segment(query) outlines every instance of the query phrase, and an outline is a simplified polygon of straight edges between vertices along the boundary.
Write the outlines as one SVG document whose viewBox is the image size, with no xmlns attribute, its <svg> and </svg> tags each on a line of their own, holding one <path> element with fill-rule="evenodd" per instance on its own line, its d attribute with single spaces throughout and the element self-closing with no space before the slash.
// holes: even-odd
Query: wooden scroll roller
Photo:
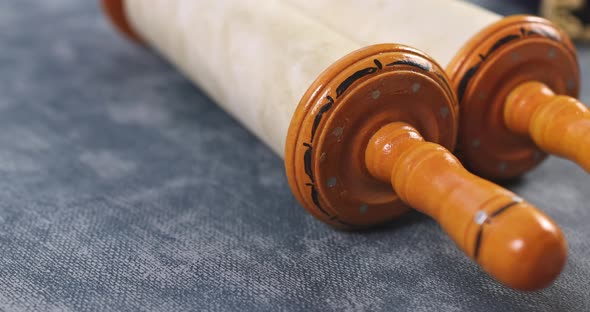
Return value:
<svg viewBox="0 0 590 312">
<path fill-rule="evenodd" d="M 415 49 L 395 44 L 382 44 L 365 47 L 328 28 L 280 1 L 266 0 L 184 1 L 102 0 L 103 7 L 116 25 L 131 38 L 142 40 L 157 49 L 229 112 L 285 159 L 286 171 L 293 193 L 305 209 L 320 220 L 339 228 L 352 229 L 362 228 L 389 221 L 405 213 L 408 205 L 435 218 L 465 252 L 494 277 L 509 286 L 520 289 L 536 289 L 546 286 L 558 276 L 566 260 L 566 245 L 561 231 L 548 217 L 509 191 L 467 172 L 449 151 L 455 145 L 458 123 L 458 102 L 443 71 L 430 57 Z"/>
<path fill-rule="evenodd" d="M 590 113 L 586 106 L 576 100 L 581 86 L 575 48 L 565 33 L 545 19 L 531 16 L 514 16 L 505 18 L 461 1 L 419 0 L 408 1 L 354 0 L 284 0 L 306 13 L 317 18 L 321 17 L 324 23 L 354 39 L 367 44 L 396 40 L 421 49 L 443 64 L 447 64 L 446 71 L 459 100 L 460 120 L 458 143 L 456 153 L 470 170 L 483 177 L 498 180 L 514 178 L 536 167 L 550 153 L 573 160 L 590 173 Z M 372 16 L 361 23 L 350 23 L 360 16 Z M 332 12 L 327 15 L 321 12 Z"/>
</svg>

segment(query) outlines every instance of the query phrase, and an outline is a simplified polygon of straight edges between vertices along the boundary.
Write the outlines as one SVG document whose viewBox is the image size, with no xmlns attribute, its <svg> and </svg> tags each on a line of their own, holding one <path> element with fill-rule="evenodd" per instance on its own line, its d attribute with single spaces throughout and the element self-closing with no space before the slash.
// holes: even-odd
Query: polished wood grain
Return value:
<svg viewBox="0 0 590 312">
<path fill-rule="evenodd" d="M 543 161 L 548 153 L 566 157 L 575 161 L 587 170 L 588 141 L 584 117 L 573 117 L 584 109 L 576 100 L 580 89 L 580 76 L 575 47 L 566 34 L 550 22 L 542 18 L 530 16 L 510 16 L 482 30 L 466 43 L 447 67 L 447 71 L 460 102 L 461 113 L 457 154 L 467 167 L 475 173 L 488 179 L 501 180 L 518 177 L 533 169 Z M 561 104 L 576 108 L 568 118 L 550 114 L 567 112 L 558 108 Z M 526 107 L 515 110 L 506 106 L 518 98 Z M 543 112 L 543 117 L 536 118 L 534 123 L 530 123 L 533 113 Z M 549 142 L 549 136 L 538 131 L 550 131 L 554 140 Z M 534 81 L 541 84 L 526 84 Z M 561 97 L 553 98 L 554 93 Z"/>
<path fill-rule="evenodd" d="M 353 229 L 383 222 L 401 214 L 406 205 L 433 217 L 453 239 L 461 249 L 495 279 L 510 287 L 521 290 L 535 290 L 548 286 L 562 272 L 567 256 L 566 242 L 560 229 L 550 218 L 513 193 L 466 170 L 449 150 L 449 136 L 455 137 L 455 126 L 458 121 L 456 98 L 449 90 L 449 82 L 439 66 L 428 56 L 418 51 L 394 45 L 379 45 L 351 53 L 326 70 L 310 88 L 299 105 L 292 123 L 288 140 L 286 158 L 287 173 L 293 190 L 301 204 L 320 220 L 341 228 Z M 425 64 L 422 69 L 406 67 L 390 68 L 388 73 L 382 73 L 351 86 L 343 98 L 329 102 L 325 100 L 337 86 L 349 76 L 371 66 L 375 59 L 389 61 L 383 63 Z M 305 168 L 299 160 L 307 156 L 311 164 Z M 318 142 L 309 138 L 310 133 L 320 133 Z M 331 181 L 329 177 L 334 177 L 335 184 L 326 186 L 322 181 Z M 333 106 L 329 112 L 321 110 L 327 103 Z M 427 138 L 417 129 L 427 129 Z M 451 113 L 445 116 L 439 114 L 446 109 Z M 375 100 L 375 91 L 379 91 L 379 101 Z M 317 118 L 317 111 L 322 111 L 321 120 Z M 339 129 L 338 136 L 334 135 L 333 129 Z M 372 200 L 373 204 L 361 204 Z"/>
<path fill-rule="evenodd" d="M 458 121 L 458 108 L 456 99 L 444 75 L 444 70 L 427 55 L 410 47 L 394 44 L 381 44 L 366 47 L 350 53 L 335 62 L 320 75 L 303 96 L 292 118 L 285 146 L 285 168 L 293 194 L 306 210 L 320 220 L 338 228 L 351 229 L 364 228 L 387 222 L 398 217 L 409 209 L 392 188 L 390 183 L 376 178 L 368 172 L 364 161 L 365 149 L 369 140 L 376 131 L 386 124 L 397 121 L 407 122 L 420 130 L 422 135 L 429 140 L 452 150 L 456 140 Z"/>
<path fill-rule="evenodd" d="M 424 141 L 416 129 L 405 123 L 398 122 L 386 125 L 374 134 L 367 147 L 365 160 L 369 172 L 383 181 L 390 182 L 399 197 L 412 207 L 434 218 L 462 249 L 467 254 L 478 263 L 492 276 L 506 285 L 519 290 L 533 290 L 546 287 L 559 275 L 565 263 L 566 257 L 566 244 L 562 233 L 556 224 L 547 216 L 511 192 L 497 185 L 469 173 L 452 153 L 439 145 Z"/>
<path fill-rule="evenodd" d="M 454 148 L 458 132 L 459 112 L 458 101 L 441 66 L 421 51 L 398 44 L 382 44 L 366 47 L 349 53 L 323 71 L 303 96 L 294 113 L 286 140 L 285 167 L 290 186 L 296 198 L 307 211 L 321 221 L 342 229 L 360 229 L 389 221 L 402 215 L 412 207 L 436 219 L 462 250 L 492 276 L 509 287 L 524 290 L 533 290 L 547 286 L 560 274 L 566 259 L 566 244 L 560 229 L 545 215 L 509 191 L 469 173 L 449 151 Z M 104 9 L 119 29 L 132 39 L 139 39 L 126 21 L 122 1 L 103 0 Z"/>
<path fill-rule="evenodd" d="M 572 160 L 590 173 L 590 110 L 578 100 L 572 97 L 561 95 L 557 95 L 545 84 L 538 82 L 529 82 L 521 85 L 511 92 L 507 99 L 504 111 L 504 117 L 507 127 L 516 133 L 528 136 L 544 151 Z"/>
</svg>

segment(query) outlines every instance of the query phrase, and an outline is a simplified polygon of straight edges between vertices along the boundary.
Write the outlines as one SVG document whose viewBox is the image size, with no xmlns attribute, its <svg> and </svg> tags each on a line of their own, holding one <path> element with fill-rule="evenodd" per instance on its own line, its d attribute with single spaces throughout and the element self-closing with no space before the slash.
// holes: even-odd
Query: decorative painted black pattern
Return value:
<svg viewBox="0 0 590 312">
<path fill-rule="evenodd" d="M 469 84 L 481 67 L 489 57 L 491 55 L 501 47 L 515 41 L 524 39 L 531 36 L 539 36 L 548 38 L 554 41 L 561 42 L 561 38 L 552 33 L 548 32 L 541 28 L 537 28 L 530 30 L 524 28 L 520 28 L 520 33 L 508 35 L 500 39 L 495 43 L 492 46 L 485 54 L 479 54 L 480 61 L 468 69 L 463 76 L 460 81 L 457 91 L 459 102 L 461 103 Z"/>
<path fill-rule="evenodd" d="M 307 149 L 304 154 L 304 166 L 306 175 L 310 178 L 310 183 L 305 184 L 310 188 L 310 195 L 313 203 L 321 212 L 332 220 L 351 228 L 359 227 L 339 220 L 337 216 L 331 216 L 322 206 L 320 202 L 316 186 L 316 182 L 313 171 L 313 147 L 312 145 L 318 128 L 325 115 L 329 112 L 334 105 L 337 99 L 347 91 L 350 86 L 360 79 L 367 76 L 377 73 L 384 68 L 380 60 L 374 59 L 375 67 L 368 67 L 355 72 L 340 83 L 336 89 L 336 100 L 331 95 L 326 96 L 327 102 L 323 105 L 315 116 L 310 138 L 309 143 L 303 143 L 303 146 Z M 430 70 L 429 66 L 410 60 L 401 60 L 386 65 L 387 67 L 398 66 L 402 65 L 415 67 L 421 70 L 429 72 Z"/>
<path fill-rule="evenodd" d="M 362 78 L 368 75 L 374 74 L 383 68 L 381 62 L 375 59 L 374 62 L 377 67 L 369 67 L 358 71 L 353 74 L 347 78 L 338 86 L 336 90 L 337 94 L 336 97 L 339 98 L 353 83 Z"/>
<path fill-rule="evenodd" d="M 317 191 L 313 184 L 314 183 L 307 183 L 306 185 L 310 187 L 311 187 L 311 197 L 313 202 L 320 211 L 327 216 L 330 216 L 322 207 L 319 201 L 319 199 Z"/>
<path fill-rule="evenodd" d="M 306 143 L 302 144 L 307 148 L 306 152 L 304 154 L 304 165 L 305 171 L 313 184 L 314 180 L 312 165 L 312 152 L 313 148 L 311 144 Z"/>
<path fill-rule="evenodd" d="M 324 114 L 329 111 L 332 107 L 334 103 L 334 99 L 330 96 L 329 95 L 325 98 L 329 101 L 320 108 L 320 110 L 314 119 L 314 123 L 312 128 L 311 139 L 312 144 L 318 127 Z"/>
<path fill-rule="evenodd" d="M 430 71 L 430 67 L 428 65 L 422 64 L 419 63 L 412 60 L 399 60 L 397 61 L 396 61 L 386 65 L 388 67 L 399 65 L 405 65 L 415 67 L 421 70 L 428 72 Z"/>
<path fill-rule="evenodd" d="M 520 203 L 522 203 L 519 201 L 515 201 L 503 206 L 494 212 L 485 220 L 483 224 L 480 225 L 476 238 L 476 240 L 474 250 L 474 259 L 477 260 L 481 246 L 481 241 L 482 243 L 484 225 L 486 224 L 490 224 L 492 219 L 503 213 L 510 208 L 511 208 Z"/>
</svg>

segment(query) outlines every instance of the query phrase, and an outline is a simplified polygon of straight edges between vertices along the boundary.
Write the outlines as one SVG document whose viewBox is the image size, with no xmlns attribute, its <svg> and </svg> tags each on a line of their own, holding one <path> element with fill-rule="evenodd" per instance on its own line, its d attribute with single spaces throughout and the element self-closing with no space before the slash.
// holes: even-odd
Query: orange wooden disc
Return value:
<svg viewBox="0 0 590 312">
<path fill-rule="evenodd" d="M 134 30 L 127 20 L 124 4 L 124 0 L 101 0 L 101 6 L 104 12 L 109 18 L 114 26 L 122 33 L 131 40 L 139 43 L 143 42 L 140 35 L 136 32 Z"/>
<path fill-rule="evenodd" d="M 426 140 L 438 143 L 452 151 L 455 144 L 458 122 L 458 108 L 457 103 L 443 70 L 428 56 L 412 48 L 391 44 L 382 44 L 361 49 L 344 57 L 325 70 L 306 92 L 299 104 L 290 125 L 286 145 L 285 160 L 286 170 L 292 191 L 305 209 L 320 220 L 341 228 L 358 228 L 385 222 L 397 217 L 408 210 L 394 192 L 390 183 L 380 181 L 370 175 L 365 165 L 365 150 L 371 136 L 383 126 L 395 121 L 403 121 L 418 129 Z"/>
<path fill-rule="evenodd" d="M 461 113 L 457 152 L 466 167 L 481 176 L 491 179 L 506 179 L 519 176 L 538 165 L 545 157 L 545 153 L 538 149 L 531 139 L 508 130 L 503 119 L 503 110 L 508 94 L 521 84 L 528 81 L 539 81 L 549 86 L 558 94 L 564 94 L 577 97 L 580 86 L 579 72 L 575 48 L 566 35 L 545 19 L 529 16 L 512 16 L 504 19 L 484 29 L 467 43 L 448 66 L 447 71 L 459 101 Z"/>
</svg>

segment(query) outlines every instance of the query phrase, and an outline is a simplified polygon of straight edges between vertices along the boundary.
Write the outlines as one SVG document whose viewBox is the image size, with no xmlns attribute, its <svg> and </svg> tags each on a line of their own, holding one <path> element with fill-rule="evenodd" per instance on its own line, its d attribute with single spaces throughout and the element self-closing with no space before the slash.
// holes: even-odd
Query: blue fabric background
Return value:
<svg viewBox="0 0 590 312">
<path fill-rule="evenodd" d="M 338 232 L 313 219 L 295 202 L 286 181 L 281 160 L 224 112 L 166 62 L 149 50 L 134 46 L 114 32 L 99 12 L 97 1 L 61 0 L 0 1 L 0 310 L 13 311 L 163 311 L 186 310 L 230 311 L 590 311 L 590 177 L 568 162 L 554 158 L 509 187 L 544 210 L 562 226 L 569 242 L 569 259 L 565 271 L 553 286 L 536 293 L 518 293 L 497 284 L 461 253 L 433 221 L 415 212 L 391 224 L 365 233 Z M 528 12 L 535 2 L 482 1 L 476 2 L 505 14 Z M 579 48 L 584 78 L 590 80 L 590 49 Z M 590 85 L 585 81 L 583 100 L 590 102 Z"/>
</svg>

